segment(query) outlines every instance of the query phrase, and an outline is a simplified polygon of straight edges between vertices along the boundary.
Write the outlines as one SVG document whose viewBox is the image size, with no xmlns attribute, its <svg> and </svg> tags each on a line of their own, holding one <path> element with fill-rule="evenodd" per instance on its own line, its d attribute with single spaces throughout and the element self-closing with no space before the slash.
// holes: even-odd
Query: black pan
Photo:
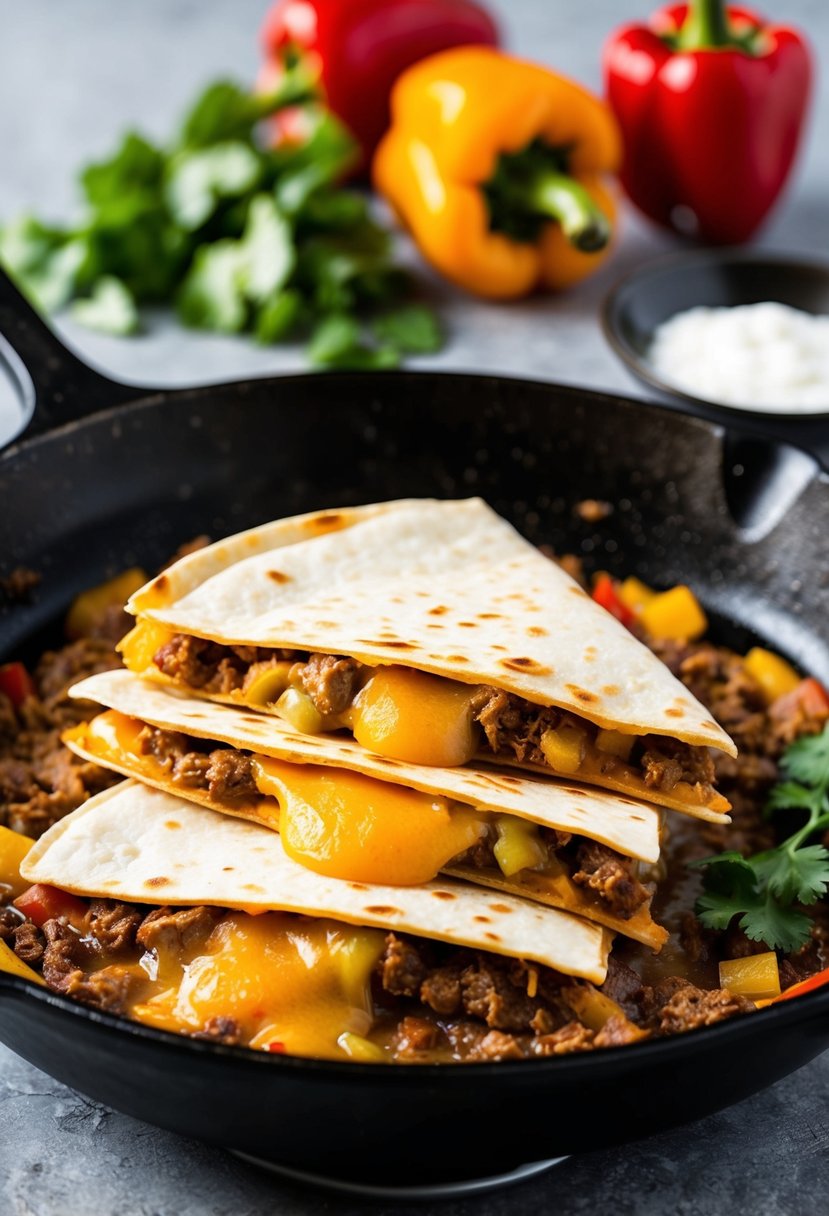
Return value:
<svg viewBox="0 0 829 1216">
<path fill-rule="evenodd" d="M 28 436 L 0 457 L 0 573 L 24 563 L 45 576 L 33 602 L 0 611 L 0 655 L 37 651 L 75 593 L 137 562 L 151 569 L 185 540 L 203 531 L 216 537 L 286 513 L 407 495 L 483 495 L 531 539 L 584 555 L 590 567 L 637 574 L 655 586 L 687 581 L 699 592 L 723 641 L 740 647 L 759 636 L 828 683 L 829 482 L 810 455 L 761 437 L 727 434 L 717 425 L 629 400 L 561 386 L 492 377 L 407 373 L 300 376 L 170 392 L 131 389 L 107 380 L 68 354 L 6 281 L 0 285 L 0 329 L 14 348 L 17 381 L 35 409 Z M 26 1059 L 92 1098 L 147 1121 L 302 1171 L 381 1185 L 442 1182 L 507 1172 L 526 1162 L 616 1144 L 691 1120 L 739 1100 L 807 1062 L 829 1045 L 829 989 L 741 1019 L 676 1038 L 556 1060 L 459 1066 L 382 1067 L 289 1059 L 183 1039 L 95 1012 L 0 974 L 0 1037 Z M 600 525 L 583 522 L 573 508 L 587 497 L 611 501 L 616 510 Z"/>
</svg>

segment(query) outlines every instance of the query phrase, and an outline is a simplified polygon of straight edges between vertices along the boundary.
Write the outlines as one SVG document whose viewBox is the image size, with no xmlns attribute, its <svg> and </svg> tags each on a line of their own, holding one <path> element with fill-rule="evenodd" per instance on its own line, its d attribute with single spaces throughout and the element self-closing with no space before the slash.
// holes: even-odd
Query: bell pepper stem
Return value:
<svg viewBox="0 0 829 1216">
<path fill-rule="evenodd" d="M 567 240 L 579 251 L 589 253 L 596 252 L 604 248 L 610 240 L 611 228 L 609 221 L 584 186 L 568 175 L 551 169 L 537 174 L 524 183 L 521 193 L 524 205 L 533 212 L 550 217 L 558 222 Z"/>
<path fill-rule="evenodd" d="M 688 51 L 709 48 L 732 46 L 735 41 L 730 31 L 725 6 L 722 0 L 691 0 L 688 9 L 688 14 L 680 29 L 676 38 L 677 49 Z"/>
<path fill-rule="evenodd" d="M 273 88 L 255 96 L 258 117 L 265 118 L 285 108 L 303 105 L 319 99 L 319 81 L 301 60 L 288 66 Z"/>
</svg>

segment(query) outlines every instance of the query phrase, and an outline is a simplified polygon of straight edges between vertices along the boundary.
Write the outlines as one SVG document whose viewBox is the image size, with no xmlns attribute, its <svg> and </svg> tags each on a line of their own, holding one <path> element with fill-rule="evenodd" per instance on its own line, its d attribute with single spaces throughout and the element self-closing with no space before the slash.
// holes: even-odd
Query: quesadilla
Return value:
<svg viewBox="0 0 829 1216">
<path fill-rule="evenodd" d="M 476 757 L 614 790 L 714 821 L 725 821 L 729 802 L 714 789 L 710 747 L 737 754 L 733 743 L 706 710 L 654 655 L 568 576 L 478 499 L 450 502 L 411 500 L 289 518 L 220 542 L 183 559 L 137 592 L 127 606 L 139 621 L 120 646 L 127 668 L 196 695 L 280 716 L 310 735 L 349 730 L 366 749 L 395 760 L 442 767 L 463 765 Z"/>
<path fill-rule="evenodd" d="M 125 782 L 95 797 L 55 825 L 34 844 L 21 865 L 21 874 L 28 882 L 48 884 L 77 895 L 146 903 L 161 898 L 170 906 L 212 905 L 254 912 L 291 912 L 360 926 L 390 929 L 538 963 L 600 984 L 605 978 L 611 934 L 600 926 L 555 909 L 458 882 L 442 881 L 411 887 L 358 883 L 318 875 L 288 858 L 278 835 L 253 824 L 194 807 L 182 799 L 135 782 Z"/>
<path fill-rule="evenodd" d="M 649 912 L 653 890 L 644 871 L 659 862 L 661 814 L 655 807 L 607 792 L 484 767 L 440 768 L 396 761 L 369 752 L 349 736 L 307 735 L 274 718 L 186 696 L 123 670 L 94 675 L 72 688 L 71 696 L 109 707 L 108 711 L 63 735 L 70 749 L 91 761 L 224 814 L 253 821 L 280 832 L 286 853 L 296 862 L 320 874 L 351 881 L 413 886 L 432 880 L 441 872 L 581 915 L 658 949 L 668 937 Z"/>
</svg>

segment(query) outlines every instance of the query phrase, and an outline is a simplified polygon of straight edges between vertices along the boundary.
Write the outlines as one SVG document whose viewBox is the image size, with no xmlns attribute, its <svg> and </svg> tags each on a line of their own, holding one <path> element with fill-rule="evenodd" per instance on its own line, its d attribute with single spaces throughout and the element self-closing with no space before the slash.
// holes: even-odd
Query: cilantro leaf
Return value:
<svg viewBox="0 0 829 1216">
<path fill-rule="evenodd" d="M 227 333 L 240 332 L 246 324 L 248 311 L 243 288 L 245 272 L 245 256 L 239 242 L 229 239 L 201 246 L 196 252 L 194 260 L 180 291 L 177 302 L 179 314 L 183 322 L 191 327 L 212 329 Z"/>
<path fill-rule="evenodd" d="M 261 174 L 260 158 L 251 147 L 240 141 L 227 141 L 207 148 L 183 153 L 172 161 L 165 189 L 167 203 L 173 219 L 186 231 L 193 231 L 199 228 L 210 218 L 221 199 L 242 197 L 258 184 Z"/>
<path fill-rule="evenodd" d="M 308 356 L 311 362 L 317 365 L 332 368 L 359 370 L 370 370 L 396 367 L 399 362 L 399 354 L 395 348 L 388 346 L 372 347 L 363 340 L 361 325 L 352 315 L 333 314 L 322 321 L 315 330 L 308 348 Z"/>
<path fill-rule="evenodd" d="M 818 831 L 829 826 L 829 722 L 820 735 L 801 738 L 788 747 L 780 766 L 789 779 L 777 784 L 768 800 L 767 809 L 772 816 L 779 809 L 807 811 L 806 822 L 776 847 L 747 859 L 732 851 L 693 864 L 705 868 L 704 889 L 697 902 L 696 913 L 704 927 L 725 930 L 735 916 L 748 937 L 787 952 L 801 948 L 809 939 L 812 921 L 797 905 L 808 907 L 824 896 L 829 888 L 829 851 L 820 843 L 804 843 Z"/>
<path fill-rule="evenodd" d="M 829 726 L 821 734 L 802 737 L 791 744 L 787 749 L 781 761 L 781 768 L 786 776 L 806 785 L 825 787 L 829 784 Z"/>
<path fill-rule="evenodd" d="M 374 321 L 373 328 L 376 337 L 392 344 L 402 351 L 422 354 L 431 353 L 441 348 L 443 340 L 441 330 L 435 314 L 424 305 L 410 305 L 390 312 Z"/>
<path fill-rule="evenodd" d="M 247 271 L 246 289 L 248 297 L 253 301 L 262 302 L 285 285 L 295 265 L 296 257 L 291 226 L 278 208 L 273 198 L 268 195 L 259 195 L 252 200 L 243 240 Z"/>
<path fill-rule="evenodd" d="M 138 315 L 134 298 L 126 286 L 118 279 L 112 276 L 104 276 L 95 283 L 90 296 L 76 301 L 71 309 L 72 317 L 85 326 L 115 335 L 126 335 L 136 332 L 138 328 Z"/>
<path fill-rule="evenodd" d="M 114 154 L 106 160 L 88 165 L 81 175 L 81 183 L 88 202 L 96 209 L 107 205 L 127 195 L 133 195 L 138 192 L 154 193 L 160 189 L 165 163 L 164 153 L 137 133 L 128 132 Z"/>
</svg>

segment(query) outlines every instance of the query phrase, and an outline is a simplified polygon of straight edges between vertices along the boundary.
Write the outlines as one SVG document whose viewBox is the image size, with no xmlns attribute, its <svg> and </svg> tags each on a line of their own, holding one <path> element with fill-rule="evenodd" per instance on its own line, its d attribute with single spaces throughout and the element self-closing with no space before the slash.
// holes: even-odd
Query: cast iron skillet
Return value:
<svg viewBox="0 0 829 1216">
<path fill-rule="evenodd" d="M 5 607 L 0 615 L 0 654 L 36 653 L 74 594 L 137 562 L 152 570 L 183 541 L 201 532 L 219 536 L 283 514 L 407 495 L 483 495 L 534 540 L 581 553 L 595 567 L 635 573 L 657 586 L 686 580 L 699 592 L 724 641 L 741 646 L 757 635 L 829 682 L 826 630 L 829 484 L 810 455 L 763 440 L 726 435 L 718 426 L 636 402 L 554 385 L 467 375 L 409 374 L 298 376 L 171 392 L 150 392 L 112 383 L 70 356 L 5 281 L 0 286 L 0 329 L 18 353 L 13 366 L 22 392 L 37 404 L 29 436 L 0 457 L 0 560 L 5 571 L 22 562 L 44 574 L 34 603 Z M 0 975 L 0 1037 L 16 1052 L 77 1090 L 141 1119 L 303 1171 L 381 1185 L 445 1182 L 510 1171 L 521 1163 L 616 1144 L 694 1119 L 755 1092 L 815 1057 L 829 1044 L 829 989 L 754 1015 L 673 1039 L 553 1060 L 461 1066 L 383 1067 L 289 1059 L 184 1039 L 94 1012 L 21 981 Z M 598 526 L 580 521 L 573 506 L 587 496 L 615 503 L 614 513 Z"/>
</svg>

